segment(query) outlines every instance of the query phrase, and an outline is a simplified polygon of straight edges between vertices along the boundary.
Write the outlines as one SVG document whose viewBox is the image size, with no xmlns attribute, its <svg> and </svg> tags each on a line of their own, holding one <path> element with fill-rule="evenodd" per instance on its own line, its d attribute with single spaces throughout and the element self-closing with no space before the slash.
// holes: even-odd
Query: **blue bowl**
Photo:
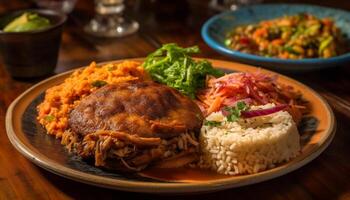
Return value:
<svg viewBox="0 0 350 200">
<path fill-rule="evenodd" d="M 321 18 L 325 17 L 329 17 L 333 18 L 336 24 L 341 30 L 345 34 L 350 38 L 350 13 L 342 10 L 318 6 L 298 4 L 263 4 L 261 5 L 247 6 L 234 11 L 225 12 L 212 17 L 203 26 L 201 32 L 204 41 L 212 48 L 220 53 L 228 56 L 237 61 L 253 65 L 260 66 L 283 72 L 299 72 L 310 71 L 325 68 L 341 66 L 350 61 L 350 53 L 343 54 L 335 57 L 327 58 L 311 58 L 294 60 L 292 59 L 285 59 L 266 57 L 244 53 L 227 48 L 224 43 L 227 33 L 237 26 L 246 24 L 257 23 L 260 21 L 280 17 L 284 15 L 291 15 L 306 12 Z"/>
</svg>

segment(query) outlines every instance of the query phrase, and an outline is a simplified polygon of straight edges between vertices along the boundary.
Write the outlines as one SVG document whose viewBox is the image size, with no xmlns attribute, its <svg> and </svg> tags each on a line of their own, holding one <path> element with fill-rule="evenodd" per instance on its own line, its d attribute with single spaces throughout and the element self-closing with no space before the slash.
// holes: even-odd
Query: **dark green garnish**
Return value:
<svg viewBox="0 0 350 200">
<path fill-rule="evenodd" d="M 245 102 L 241 101 L 242 102 L 237 102 L 236 106 L 232 107 L 226 107 L 224 108 L 228 113 L 229 114 L 225 117 L 227 117 L 227 121 L 231 122 L 235 122 L 236 121 L 240 118 L 242 110 L 243 111 L 245 111 L 249 108 L 248 107 Z"/>
<path fill-rule="evenodd" d="M 99 80 L 97 80 L 93 82 L 90 84 L 94 87 L 98 87 L 99 88 L 107 84 L 107 82 L 105 81 Z"/>
<path fill-rule="evenodd" d="M 55 116 L 51 115 L 48 115 L 44 117 L 44 120 L 48 122 L 53 122 L 51 121 L 55 120 Z"/>
<path fill-rule="evenodd" d="M 111 71 L 115 70 L 115 66 L 110 66 L 106 69 L 109 71 Z"/>
<path fill-rule="evenodd" d="M 211 126 L 216 127 L 221 125 L 221 122 L 216 121 L 212 121 L 206 120 L 204 121 L 204 125 L 209 126 Z"/>
<path fill-rule="evenodd" d="M 212 75 L 216 77 L 224 75 L 225 74 L 221 71 L 212 67 L 211 63 L 205 60 L 199 60 L 197 61 L 191 58 L 191 54 L 199 53 L 200 51 L 198 47 L 196 46 L 185 48 L 180 47 L 176 44 L 166 44 L 154 52 L 147 56 L 143 66 L 147 72 L 151 75 L 152 79 L 158 82 L 165 84 L 178 90 L 182 93 L 192 98 L 195 98 L 195 94 L 197 89 L 204 87 L 205 81 L 207 75 Z"/>
<path fill-rule="evenodd" d="M 288 46 L 284 46 L 286 47 L 283 47 L 283 49 L 292 54 L 299 55 L 300 53 L 295 51 L 292 47 Z"/>
</svg>

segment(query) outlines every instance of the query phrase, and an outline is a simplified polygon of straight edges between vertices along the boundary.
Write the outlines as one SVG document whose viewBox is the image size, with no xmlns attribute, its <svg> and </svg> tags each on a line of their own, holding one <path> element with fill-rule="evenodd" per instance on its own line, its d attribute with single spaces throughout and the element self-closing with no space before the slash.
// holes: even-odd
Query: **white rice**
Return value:
<svg viewBox="0 0 350 200">
<path fill-rule="evenodd" d="M 205 119 L 211 121 L 218 121 L 222 124 L 217 127 L 203 125 L 200 136 L 200 143 L 203 155 L 200 164 L 201 167 L 209 167 L 221 174 L 235 175 L 242 174 L 252 174 L 274 167 L 276 164 L 287 161 L 296 156 L 300 150 L 300 137 L 296 126 L 290 114 L 285 111 L 281 111 L 268 115 L 245 119 L 240 119 L 235 122 L 228 122 L 221 112 L 212 113 Z M 262 106 L 252 107 L 252 109 L 268 108 L 274 106 L 273 104 L 269 104 Z"/>
</svg>

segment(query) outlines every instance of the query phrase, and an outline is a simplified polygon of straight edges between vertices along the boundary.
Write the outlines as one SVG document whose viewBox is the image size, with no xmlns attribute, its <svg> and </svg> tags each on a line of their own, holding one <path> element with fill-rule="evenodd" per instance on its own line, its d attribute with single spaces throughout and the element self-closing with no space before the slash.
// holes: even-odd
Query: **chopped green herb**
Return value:
<svg viewBox="0 0 350 200">
<path fill-rule="evenodd" d="M 284 50 L 292 54 L 299 55 L 300 53 L 295 51 L 291 46 L 287 46 L 283 47 Z"/>
<path fill-rule="evenodd" d="M 45 121 L 49 122 L 53 122 L 51 121 L 55 120 L 55 116 L 51 115 L 48 115 L 44 117 Z"/>
<path fill-rule="evenodd" d="M 97 80 L 93 82 L 90 84 L 94 87 L 98 87 L 98 88 L 103 86 L 107 84 L 107 82 L 105 81 L 99 80 Z"/>
<path fill-rule="evenodd" d="M 221 125 L 221 122 L 216 121 L 212 121 L 206 120 L 204 121 L 204 125 L 209 126 L 211 126 L 216 127 Z"/>
<path fill-rule="evenodd" d="M 239 103 L 238 101 L 236 107 L 242 111 L 245 111 L 248 107 L 244 101 L 240 101 Z"/>
<path fill-rule="evenodd" d="M 111 71 L 115 70 L 115 67 L 114 66 L 110 66 L 106 69 L 109 71 Z"/>
<path fill-rule="evenodd" d="M 242 111 L 246 111 L 248 108 L 248 107 L 245 102 L 241 101 L 242 102 L 237 102 L 236 106 L 232 107 L 225 107 L 225 110 L 230 113 L 225 117 L 227 117 L 227 121 L 232 122 L 236 121 L 240 118 L 241 114 Z"/>
<path fill-rule="evenodd" d="M 205 60 L 199 60 L 197 61 L 191 58 L 190 54 L 198 53 L 200 52 L 199 48 L 196 46 L 185 48 L 180 47 L 175 44 L 165 44 L 154 52 L 147 56 L 143 66 L 147 72 L 151 75 L 152 79 L 161 83 L 165 84 L 178 90 L 182 93 L 192 98 L 195 98 L 195 94 L 197 89 L 204 87 L 205 81 L 207 75 L 212 75 L 216 77 L 224 75 L 225 74 L 221 71 L 212 67 L 211 63 Z"/>
</svg>

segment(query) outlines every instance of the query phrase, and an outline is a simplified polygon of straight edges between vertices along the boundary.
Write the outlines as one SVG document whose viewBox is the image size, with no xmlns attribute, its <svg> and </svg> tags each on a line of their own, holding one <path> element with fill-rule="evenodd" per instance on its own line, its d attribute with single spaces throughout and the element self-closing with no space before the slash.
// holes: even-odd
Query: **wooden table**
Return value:
<svg viewBox="0 0 350 200">
<path fill-rule="evenodd" d="M 232 199 L 236 198 L 245 199 L 350 199 L 350 78 L 350 68 L 345 67 L 326 71 L 321 71 L 310 74 L 292 75 L 298 80 L 314 88 L 328 100 L 334 110 L 338 123 L 338 128 L 335 138 L 326 151 L 311 163 L 287 175 L 265 182 L 249 186 L 208 194 L 181 197 L 175 196 L 155 196 L 143 194 L 128 193 L 95 187 L 72 181 L 55 175 L 40 168 L 33 164 L 16 151 L 7 138 L 5 131 L 4 119 L 7 107 L 20 94 L 39 80 L 21 81 L 11 79 L 1 63 L 0 68 L 0 199 L 117 199 L 123 198 L 154 199 Z M 229 60 L 229 58 L 217 54 L 204 43 L 200 36 L 200 28 L 204 21 L 214 14 L 207 7 L 207 1 L 176 1 L 177 8 L 168 3 L 174 1 L 158 1 L 158 3 L 151 3 L 145 0 L 135 1 L 129 1 L 129 15 L 137 19 L 142 26 L 138 33 L 128 37 L 117 39 L 99 39 L 87 36 L 81 31 L 82 27 L 93 14 L 93 2 L 81 0 L 70 17 L 64 31 L 57 69 L 57 73 L 88 64 L 92 61 L 103 61 L 137 57 L 144 57 L 163 43 L 174 42 L 184 46 L 197 45 L 203 50 L 200 56 L 204 57 Z M 11 10 L 35 6 L 27 0 L 12 0 L 0 3 L 0 13 Z M 321 1 L 321 4 L 350 10 L 350 2 L 338 0 L 336 1 Z M 166 15 L 164 13 L 174 10 L 174 7 L 178 14 Z"/>
</svg>

